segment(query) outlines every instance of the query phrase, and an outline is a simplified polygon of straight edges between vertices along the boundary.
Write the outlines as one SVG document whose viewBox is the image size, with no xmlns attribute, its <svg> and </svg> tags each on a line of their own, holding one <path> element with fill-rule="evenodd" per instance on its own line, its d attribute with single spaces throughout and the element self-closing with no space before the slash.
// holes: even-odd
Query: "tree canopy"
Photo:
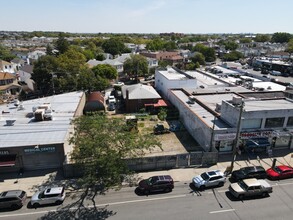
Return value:
<svg viewBox="0 0 293 220">
<path fill-rule="evenodd" d="M 208 62 L 212 62 L 216 60 L 215 50 L 212 48 L 206 46 L 202 44 L 197 44 L 193 47 L 193 51 L 196 51 L 202 53 L 205 58 L 205 61 Z"/>
<path fill-rule="evenodd" d="M 130 75 L 141 76 L 149 75 L 148 74 L 148 64 L 147 60 L 144 56 L 136 54 L 137 55 L 131 55 L 130 58 L 125 61 L 124 64 L 123 69 L 124 67 L 124 72 Z"/>
<path fill-rule="evenodd" d="M 78 118 L 73 121 L 75 129 L 74 134 L 70 140 L 70 143 L 74 145 L 74 149 L 71 155 L 72 160 L 84 171 L 84 175 L 80 180 L 82 187 L 98 192 L 104 192 L 111 187 L 116 186 L 121 186 L 123 180 L 121 176 L 130 173 L 125 160 L 126 159 L 142 157 L 147 151 L 151 151 L 155 147 L 161 147 L 161 145 L 157 138 L 150 134 L 142 134 L 139 132 L 129 132 L 126 123 L 123 119 L 117 118 L 108 118 L 103 115 L 93 114 L 91 115 L 85 115 Z"/>
<path fill-rule="evenodd" d="M 120 54 L 121 54 L 127 50 L 127 49 L 122 41 L 118 39 L 114 38 L 110 38 L 110 39 L 105 41 L 102 45 L 103 50 L 107 53 L 109 53 L 113 55 L 114 56 Z"/>
<path fill-rule="evenodd" d="M 271 39 L 272 42 L 279 43 L 285 43 L 289 42 L 289 41 L 292 37 L 293 36 L 289 33 L 283 32 L 278 32 L 274 33 Z"/>
<path fill-rule="evenodd" d="M 254 39 L 255 42 L 269 42 L 270 40 L 270 36 L 269 35 L 261 34 L 257 34 L 255 38 Z"/>
<path fill-rule="evenodd" d="M 0 46 L 0 60 L 4 60 L 8 62 L 9 62 L 14 58 L 16 57 L 12 54 L 10 52 L 7 48 L 1 45 Z"/>
<path fill-rule="evenodd" d="M 58 53 L 61 54 L 65 53 L 68 50 L 69 46 L 69 42 L 65 39 L 65 35 L 64 33 L 60 33 L 56 42 L 55 43 L 55 47 L 57 51 L 58 49 Z"/>
<path fill-rule="evenodd" d="M 241 52 L 235 51 L 231 51 L 231 52 L 226 54 L 223 56 L 223 60 L 228 61 L 233 61 L 238 60 L 242 58 L 243 58 L 243 54 Z"/>
</svg>

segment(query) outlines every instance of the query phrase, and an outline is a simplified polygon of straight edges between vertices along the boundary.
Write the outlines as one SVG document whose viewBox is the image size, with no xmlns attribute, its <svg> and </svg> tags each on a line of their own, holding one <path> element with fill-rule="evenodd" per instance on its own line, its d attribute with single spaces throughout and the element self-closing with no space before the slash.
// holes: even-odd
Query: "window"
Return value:
<svg viewBox="0 0 293 220">
<path fill-rule="evenodd" d="M 270 128 L 279 127 L 283 127 L 285 118 L 284 117 L 280 118 L 282 117 L 278 118 L 267 118 L 265 124 L 265 128 Z"/>
<path fill-rule="evenodd" d="M 289 117 L 288 119 L 287 126 L 293 126 L 293 117 Z"/>
<path fill-rule="evenodd" d="M 245 129 L 256 129 L 261 128 L 262 120 L 263 119 L 246 119 L 242 121 L 242 123 L 241 127 Z"/>
</svg>

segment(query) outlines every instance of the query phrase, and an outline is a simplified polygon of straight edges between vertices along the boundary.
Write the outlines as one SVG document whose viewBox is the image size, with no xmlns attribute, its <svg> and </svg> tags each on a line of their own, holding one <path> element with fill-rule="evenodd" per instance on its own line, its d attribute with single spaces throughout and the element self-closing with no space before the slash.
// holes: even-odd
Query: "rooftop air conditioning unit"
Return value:
<svg viewBox="0 0 293 220">
<path fill-rule="evenodd" d="M 218 103 L 216 105 L 215 111 L 220 113 L 221 111 L 221 105 L 222 104 Z"/>
<path fill-rule="evenodd" d="M 242 101 L 242 97 L 238 97 L 234 96 L 232 100 L 232 103 L 238 105 L 240 105 Z"/>
</svg>

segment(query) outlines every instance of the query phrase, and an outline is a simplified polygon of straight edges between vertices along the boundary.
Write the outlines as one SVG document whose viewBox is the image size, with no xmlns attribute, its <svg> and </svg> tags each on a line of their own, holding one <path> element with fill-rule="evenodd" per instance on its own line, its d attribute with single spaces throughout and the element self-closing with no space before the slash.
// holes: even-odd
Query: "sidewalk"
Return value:
<svg viewBox="0 0 293 220">
<path fill-rule="evenodd" d="M 71 192 L 77 190 L 76 180 L 72 179 L 64 179 L 62 175 L 63 175 L 61 170 L 48 170 L 44 171 L 31 171 L 25 172 L 18 179 L 17 174 L 0 174 L 0 192 L 8 190 L 13 190 L 20 189 L 26 191 L 28 197 L 31 197 L 37 190 L 46 186 L 59 185 L 63 185 L 67 188 L 67 192 Z M 168 170 L 145 172 L 138 173 L 136 176 L 137 179 L 142 179 L 147 178 L 154 175 L 171 175 L 175 182 L 179 182 L 190 183 L 194 176 L 206 171 L 213 170 L 221 170 L 223 173 L 231 163 L 231 154 L 229 155 L 221 155 L 220 160 L 216 165 L 208 167 L 182 168 Z M 240 155 L 236 160 L 234 164 L 234 170 L 247 166 L 260 165 L 267 169 L 271 167 L 274 158 L 259 158 L 257 157 L 251 160 L 247 160 L 247 155 Z M 293 166 L 293 159 L 292 157 L 293 153 L 287 151 L 284 155 L 273 157 L 277 159 L 276 165 L 284 164 L 285 165 Z"/>
</svg>

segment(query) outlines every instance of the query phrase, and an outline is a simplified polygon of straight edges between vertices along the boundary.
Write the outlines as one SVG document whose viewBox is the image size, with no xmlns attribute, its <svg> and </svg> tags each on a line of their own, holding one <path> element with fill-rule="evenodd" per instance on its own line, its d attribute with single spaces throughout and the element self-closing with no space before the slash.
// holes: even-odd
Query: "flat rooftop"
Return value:
<svg viewBox="0 0 293 220">
<path fill-rule="evenodd" d="M 285 99 L 278 99 L 274 100 L 257 100 L 245 101 L 244 99 L 245 104 L 245 108 L 244 106 L 245 111 L 256 111 L 275 110 L 289 110 L 289 109 L 293 110 L 293 102 L 289 100 Z"/>
<path fill-rule="evenodd" d="M 169 67 L 169 68 L 166 69 L 168 70 L 159 70 L 159 72 L 169 80 L 189 80 L 185 75 L 180 73 L 174 69 Z"/>
<path fill-rule="evenodd" d="M 83 92 L 73 92 L 31 100 L 21 102 L 24 108 L 22 111 L 12 103 L 0 105 L 0 148 L 13 147 L 17 147 L 34 145 L 53 144 L 64 143 L 69 129 L 71 121 L 74 117 L 76 111 L 81 99 L 84 94 Z M 32 112 L 32 108 L 40 105 L 44 103 L 50 103 L 53 111 L 53 120 L 43 121 L 35 121 Z M 9 127 L 6 123 L 6 120 L 15 120 L 14 125 Z"/>
<path fill-rule="evenodd" d="M 203 73 L 196 71 L 186 71 L 186 75 L 187 74 L 197 79 L 198 86 L 202 85 L 206 87 L 210 87 L 215 86 L 219 87 L 222 86 L 227 86 L 230 84 L 222 82 L 218 80 L 216 75 L 213 76 L 215 77 L 210 77 L 210 75 L 208 74 Z"/>
<path fill-rule="evenodd" d="M 191 111 L 205 122 L 208 126 L 213 127 L 213 126 L 215 122 L 215 130 L 218 130 L 230 128 L 230 127 L 228 124 L 221 120 L 217 118 L 215 121 L 215 116 L 207 110 L 197 103 L 193 104 L 188 104 L 189 97 L 183 92 L 179 90 L 172 90 L 171 92 L 183 103 L 187 106 L 187 108 L 191 110 Z M 215 103 L 213 104 L 209 103 L 210 107 L 216 106 L 216 103 L 220 100 L 218 99 L 214 99 Z M 197 100 L 200 96 L 196 96 Z M 201 101 L 204 100 L 204 98 L 203 96 Z M 214 110 L 214 108 L 210 108 L 213 110 Z M 210 95 L 211 97 L 213 96 L 211 95 Z M 211 101 L 212 100 L 208 101 L 211 102 Z"/>
</svg>

